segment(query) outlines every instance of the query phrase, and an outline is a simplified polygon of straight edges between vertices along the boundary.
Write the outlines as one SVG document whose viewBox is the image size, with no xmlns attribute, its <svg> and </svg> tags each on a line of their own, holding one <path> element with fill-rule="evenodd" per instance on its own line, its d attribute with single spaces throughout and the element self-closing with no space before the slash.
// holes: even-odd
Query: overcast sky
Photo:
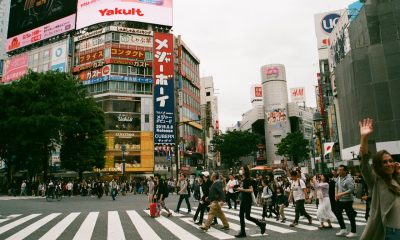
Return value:
<svg viewBox="0 0 400 240">
<path fill-rule="evenodd" d="M 285 64 L 286 70 L 288 89 L 292 87 L 306 87 L 306 105 L 316 107 L 314 90 L 316 83 L 316 73 L 319 72 L 317 45 L 314 23 L 314 14 L 346 8 L 354 0 L 217 0 L 174 0 L 174 19 L 173 34 L 181 35 L 183 40 L 201 61 L 200 68 L 200 77 L 213 76 L 215 88 L 218 89 L 220 126 L 223 131 L 242 119 L 242 114 L 251 109 L 250 96 L 250 85 L 261 83 L 260 67 L 266 64 L 276 63 Z"/>
</svg>

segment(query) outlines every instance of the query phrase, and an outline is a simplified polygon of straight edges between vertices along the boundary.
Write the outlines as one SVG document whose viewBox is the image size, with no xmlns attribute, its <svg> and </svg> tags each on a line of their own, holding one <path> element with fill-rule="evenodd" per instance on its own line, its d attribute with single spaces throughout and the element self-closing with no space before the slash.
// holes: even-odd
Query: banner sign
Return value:
<svg viewBox="0 0 400 240">
<path fill-rule="evenodd" d="M 153 40 L 152 36 L 143 36 L 126 33 L 120 33 L 120 44 L 132 45 L 135 46 L 152 47 L 153 45 Z"/>
<path fill-rule="evenodd" d="M 84 81 L 95 78 L 99 78 L 103 76 L 109 75 L 110 73 L 110 65 L 107 65 L 100 68 L 89 70 L 83 71 L 79 73 L 79 79 L 82 81 Z"/>
<path fill-rule="evenodd" d="M 144 60 L 145 58 L 145 52 L 142 50 L 127 49 L 121 48 L 116 48 L 112 47 L 111 50 L 111 56 L 113 57 L 117 57 L 133 59 L 137 59 Z"/>
<path fill-rule="evenodd" d="M 23 47 L 27 46 L 36 42 L 38 42 L 69 31 L 74 30 L 75 26 L 75 14 L 69 16 L 42 26 L 8 39 L 7 40 L 7 45 L 6 50 L 7 52 Z"/>
<path fill-rule="evenodd" d="M 292 102 L 301 103 L 305 102 L 305 88 L 303 87 L 299 87 L 297 88 L 292 88 L 290 89 L 291 99 Z"/>
<path fill-rule="evenodd" d="M 143 83 L 152 84 L 154 81 L 152 77 L 146 77 L 128 76 L 124 76 L 110 75 L 106 75 L 104 76 L 90 79 L 82 82 L 83 85 L 89 85 L 103 82 L 108 81 L 115 81 L 128 82 L 132 82 Z"/>
<path fill-rule="evenodd" d="M 101 0 L 103 1 L 95 0 L 78 0 L 77 13 L 77 29 L 79 29 L 99 23 L 111 21 L 131 21 L 155 24 L 159 24 L 165 26 L 172 26 L 173 17 L 172 0 Z"/>
<path fill-rule="evenodd" d="M 97 50 L 97 51 L 90 53 L 79 56 L 79 64 L 82 64 L 98 60 L 104 58 L 103 50 Z"/>
<path fill-rule="evenodd" d="M 175 137 L 174 92 L 174 67 L 173 52 L 174 48 L 173 43 L 173 34 L 154 32 L 154 64 L 153 62 L 154 86 L 154 143 L 156 146 L 160 144 L 175 145 Z"/>
</svg>

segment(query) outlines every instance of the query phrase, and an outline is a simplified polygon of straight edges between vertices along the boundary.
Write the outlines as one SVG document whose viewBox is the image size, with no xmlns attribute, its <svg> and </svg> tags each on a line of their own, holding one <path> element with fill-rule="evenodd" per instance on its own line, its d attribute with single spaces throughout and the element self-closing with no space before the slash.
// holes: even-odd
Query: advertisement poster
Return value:
<svg viewBox="0 0 400 240">
<path fill-rule="evenodd" d="M 3 83 L 7 83 L 16 80 L 20 78 L 28 72 L 28 56 L 26 53 L 11 58 L 6 60 L 4 65 L 4 69 L 2 81 Z"/>
<path fill-rule="evenodd" d="M 292 88 L 290 89 L 291 101 L 297 103 L 301 103 L 305 102 L 305 88 L 303 87 L 299 87 L 297 88 Z"/>
<path fill-rule="evenodd" d="M 172 0 L 110 0 L 106 1 L 92 0 L 78 0 L 77 15 L 77 29 L 79 29 L 102 22 L 113 21 L 132 21 L 163 25 L 166 26 L 172 26 L 173 17 Z"/>
<path fill-rule="evenodd" d="M 29 45 L 52 37 L 72 30 L 75 28 L 75 14 L 69 16 L 39 27 L 28 31 L 22 34 L 7 39 L 7 43 L 6 50 L 8 52 L 19 48 L 24 47 Z"/>
<path fill-rule="evenodd" d="M 74 20 L 77 7 L 77 0 L 11 0 L 10 9 L 10 14 L 8 32 L 8 39 L 13 37 L 29 31 L 46 25 L 69 16 L 74 15 Z"/>
<path fill-rule="evenodd" d="M 154 79 L 154 138 L 155 148 L 165 145 L 175 145 L 175 125 L 174 102 L 174 72 L 173 49 L 173 35 L 171 34 L 154 32 L 154 37 Z"/>
</svg>

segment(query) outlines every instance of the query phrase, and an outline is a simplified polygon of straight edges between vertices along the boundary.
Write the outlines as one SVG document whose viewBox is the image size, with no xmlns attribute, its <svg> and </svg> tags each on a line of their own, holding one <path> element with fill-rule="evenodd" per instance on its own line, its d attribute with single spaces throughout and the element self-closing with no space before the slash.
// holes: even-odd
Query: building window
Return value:
<svg viewBox="0 0 400 240">
<path fill-rule="evenodd" d="M 149 114 L 145 114 L 145 123 L 149 123 Z"/>
<path fill-rule="evenodd" d="M 206 92 L 206 96 L 210 96 L 212 94 L 210 92 Z"/>
</svg>

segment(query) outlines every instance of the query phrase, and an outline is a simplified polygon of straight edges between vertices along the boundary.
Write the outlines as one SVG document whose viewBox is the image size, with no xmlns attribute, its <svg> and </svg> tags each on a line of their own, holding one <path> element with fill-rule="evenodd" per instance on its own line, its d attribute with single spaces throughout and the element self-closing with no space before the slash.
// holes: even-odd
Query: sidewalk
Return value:
<svg viewBox="0 0 400 240">
<path fill-rule="evenodd" d="M 361 200 L 356 198 L 354 198 L 353 207 L 356 210 L 361 210 L 365 211 L 366 209 L 366 204 L 365 202 L 361 202 Z"/>
</svg>

